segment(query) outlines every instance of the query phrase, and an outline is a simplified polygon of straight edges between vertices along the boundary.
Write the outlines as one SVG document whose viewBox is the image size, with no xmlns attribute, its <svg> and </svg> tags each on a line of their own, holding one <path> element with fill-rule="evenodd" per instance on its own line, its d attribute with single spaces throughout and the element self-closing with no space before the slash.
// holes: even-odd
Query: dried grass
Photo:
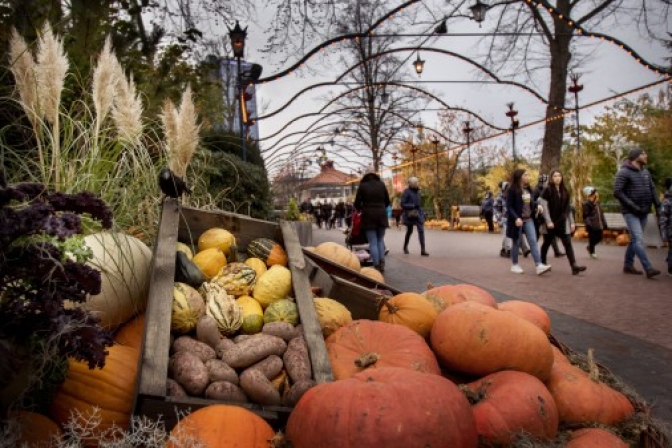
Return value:
<svg viewBox="0 0 672 448">
<path fill-rule="evenodd" d="M 175 172 L 173 164 L 173 160 L 177 160 L 177 156 L 178 112 L 173 103 L 170 99 L 165 99 L 160 117 L 161 119 L 164 135 L 165 145 L 167 156 L 169 163 L 169 167 Z"/>
<path fill-rule="evenodd" d="M 12 32 L 10 40 L 10 69 L 14 77 L 19 94 L 22 106 L 28 118 L 33 126 L 37 125 L 39 110 L 37 91 L 36 68 L 35 60 L 28 46 L 23 37 L 19 35 L 16 29 L 12 27 Z"/>
<path fill-rule="evenodd" d="M 62 40 L 56 37 L 53 32 L 49 23 L 45 22 L 38 38 L 37 63 L 36 77 L 37 81 L 39 100 L 44 117 L 47 121 L 53 124 L 57 122 L 61 97 L 66 75 L 69 67 L 69 63 L 64 50 Z"/>
<path fill-rule="evenodd" d="M 123 76 L 123 72 L 119 63 L 112 50 L 111 38 L 108 36 L 105 41 L 103 48 L 98 58 L 97 63 L 93 72 L 92 89 L 93 104 L 96 117 L 96 122 L 94 136 L 97 140 L 101 125 L 112 107 L 116 92 L 117 84 Z"/>
<path fill-rule="evenodd" d="M 139 144 L 143 131 L 143 124 L 142 120 L 143 108 L 142 102 L 136 90 L 132 76 L 127 80 L 123 73 L 117 83 L 117 94 L 114 101 L 111 115 L 117 130 L 117 135 L 120 140 L 132 145 Z"/>
<path fill-rule="evenodd" d="M 199 133 L 200 127 L 197 123 L 197 117 L 193 100 L 191 88 L 188 86 L 183 93 L 177 118 L 176 129 L 176 137 L 174 151 L 170 158 L 170 167 L 172 171 L 180 177 L 184 177 L 187 168 L 199 143 Z"/>
</svg>

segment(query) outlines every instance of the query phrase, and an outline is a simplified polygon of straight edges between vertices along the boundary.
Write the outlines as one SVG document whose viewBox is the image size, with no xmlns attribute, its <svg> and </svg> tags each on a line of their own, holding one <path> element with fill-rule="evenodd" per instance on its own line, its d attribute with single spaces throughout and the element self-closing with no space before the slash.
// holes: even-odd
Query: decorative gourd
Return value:
<svg viewBox="0 0 672 448">
<path fill-rule="evenodd" d="M 340 328 L 352 322 L 352 316 L 349 310 L 342 304 L 330 298 L 314 298 L 314 304 L 318 320 L 320 324 L 324 338 L 327 337 Z"/>
<path fill-rule="evenodd" d="M 242 311 L 243 321 L 241 328 L 244 334 L 254 334 L 258 333 L 262 330 L 264 322 L 264 314 L 261 305 L 253 298 L 247 295 L 244 295 L 237 298 L 236 302 Z"/>
<path fill-rule="evenodd" d="M 198 288 L 206 281 L 206 277 L 198 266 L 182 251 L 176 251 L 175 270 L 175 274 L 174 278 L 176 282 L 185 283 L 193 287 Z"/>
<path fill-rule="evenodd" d="M 324 242 L 315 247 L 314 252 L 315 253 L 337 264 L 358 272 L 361 270 L 361 263 L 355 254 L 344 246 L 333 242 Z"/>
<path fill-rule="evenodd" d="M 129 425 L 134 399 L 139 353 L 138 349 L 117 345 L 108 348 L 108 354 L 105 360 L 105 366 L 101 369 L 89 369 L 88 364 L 84 362 L 69 360 L 69 368 L 64 382 L 59 386 L 52 403 L 50 414 L 54 421 L 63 426 L 71 420 L 71 413 L 75 413 L 76 425 L 84 425 L 85 419 L 90 418 L 96 408 L 101 422 L 91 429 L 93 437 L 87 441 L 87 446 L 97 446 L 101 434 L 111 429 L 114 425 L 123 430 L 127 429 Z"/>
<path fill-rule="evenodd" d="M 291 273 L 289 269 L 280 265 L 273 265 L 268 271 L 258 278 L 253 291 L 253 296 L 261 305 L 264 309 L 272 303 L 287 297 L 291 291 L 292 285 Z"/>
<path fill-rule="evenodd" d="M 101 272 L 101 293 L 94 296 L 89 296 L 84 304 L 79 305 L 71 304 L 67 306 L 81 306 L 100 318 L 101 326 L 113 330 L 146 308 L 149 283 L 149 273 L 152 254 L 151 250 L 140 240 L 123 233 L 100 232 L 86 236 L 83 242 L 92 250 L 93 258 L 87 263 Z"/>
<path fill-rule="evenodd" d="M 60 441 L 63 435 L 63 433 L 59 426 L 51 419 L 43 415 L 34 412 L 26 411 L 16 411 L 8 413 L 9 420 L 18 424 L 18 438 L 16 446 L 21 447 L 25 446 L 29 448 L 53 446 L 55 441 Z"/>
<path fill-rule="evenodd" d="M 398 367 L 425 373 L 440 375 L 441 371 L 435 356 L 424 339 L 415 332 L 401 325 L 395 325 L 378 321 L 364 320 L 356 320 L 338 329 L 326 339 L 326 346 L 335 379 L 339 380 L 347 378 L 365 369 L 369 370 L 387 367 Z"/>
<path fill-rule="evenodd" d="M 190 261 L 193 257 L 193 252 L 191 248 L 186 244 L 181 242 L 177 242 L 176 245 L 176 251 L 181 252 L 183 252 L 187 257 Z"/>
<path fill-rule="evenodd" d="M 218 248 L 210 248 L 199 252 L 193 257 L 192 262 L 197 265 L 205 276 L 206 280 L 210 280 L 218 274 L 224 266 L 226 266 L 227 262 L 225 254 Z"/>
<path fill-rule="evenodd" d="M 119 327 L 114 336 L 114 340 L 117 344 L 141 350 L 144 334 L 145 314 L 142 313 Z"/>
<path fill-rule="evenodd" d="M 570 424 L 579 423 L 600 423 L 604 425 L 614 425 L 619 423 L 634 414 L 634 407 L 626 396 L 598 380 L 599 374 L 590 375 L 578 367 L 571 364 L 563 354 L 558 350 L 554 352 L 555 360 L 550 377 L 546 383 L 547 387 L 553 396 L 557 406 L 561 422 Z M 593 365 L 593 373 L 596 369 L 594 363 L 589 360 L 589 364 Z"/>
<path fill-rule="evenodd" d="M 489 306 L 493 308 L 497 308 L 497 303 L 493 296 L 485 290 L 476 286 L 468 284 L 452 284 L 431 288 L 422 294 L 429 299 L 435 306 L 438 312 L 452 305 L 466 301 L 471 301 L 480 303 Z M 446 306 L 440 305 L 442 301 Z"/>
<path fill-rule="evenodd" d="M 546 334 L 533 324 L 509 312 L 504 312 L 476 302 L 462 302 L 447 308 L 437 316 L 431 331 L 431 346 L 442 366 L 448 369 L 481 376 L 507 369 L 527 372 L 544 381 L 549 378 L 553 361 L 553 352 Z"/>
<path fill-rule="evenodd" d="M 199 292 L 187 284 L 176 282 L 173 289 L 173 298 L 171 320 L 171 331 L 183 334 L 188 333 L 195 329 L 199 319 L 205 314 L 206 308 L 204 299 Z"/>
<path fill-rule="evenodd" d="M 477 448 L 478 440 L 474 420 L 467 400 L 453 383 L 438 375 L 429 375 L 404 369 L 388 367 L 359 373 L 345 380 L 318 384 L 304 394 L 290 415 L 287 426 L 287 437 L 294 448 L 314 448 L 318 447 L 343 448 L 383 447 L 392 448 L 424 447 L 441 448 Z"/>
<path fill-rule="evenodd" d="M 274 240 L 267 238 L 257 238 L 250 242 L 247 248 L 247 252 L 250 257 L 258 258 L 265 262 L 268 267 L 275 265 L 287 266 L 288 261 L 286 252 L 282 246 Z"/>
<path fill-rule="evenodd" d="M 381 272 L 376 269 L 372 267 L 364 267 L 360 269 L 360 274 L 369 278 L 379 283 L 383 283 L 385 282 L 384 277 Z"/>
<path fill-rule="evenodd" d="M 235 246 L 236 242 L 234 235 L 226 229 L 220 228 L 211 228 L 200 235 L 198 239 L 198 252 L 201 252 L 207 249 L 216 248 L 222 251 L 225 256 L 229 255 L 232 246 Z"/>
<path fill-rule="evenodd" d="M 538 305 L 533 303 L 519 300 L 504 301 L 497 306 L 500 311 L 509 311 L 526 320 L 534 324 L 542 330 L 546 335 L 550 334 L 551 323 L 550 318 L 545 310 Z"/>
<path fill-rule="evenodd" d="M 253 257 L 245 259 L 245 264 L 251 267 L 255 270 L 257 280 L 264 273 L 267 271 L 267 267 L 264 261 L 258 258 Z"/>
<path fill-rule="evenodd" d="M 219 274 L 214 277 L 211 282 L 216 283 L 224 287 L 228 294 L 236 296 L 246 295 L 250 294 L 255 284 L 256 274 L 255 270 L 251 267 L 241 262 L 234 262 L 224 267 Z"/>
<path fill-rule="evenodd" d="M 221 405 L 212 405 L 197 410 L 182 418 L 172 430 L 170 440 L 167 444 L 167 448 L 181 448 L 192 445 L 195 440 L 200 446 L 211 448 L 269 448 L 269 442 L 275 435 L 273 428 L 264 420 L 253 412 L 237 406 Z"/>
<path fill-rule="evenodd" d="M 476 401 L 472 406 L 472 411 L 474 415 L 479 436 L 489 446 L 508 446 L 515 441 L 516 436 L 524 434 L 545 440 L 551 440 L 557 436 L 559 422 L 558 411 L 552 396 L 543 383 L 535 377 L 526 373 L 508 370 L 488 375 L 464 386 L 470 392 L 468 396 Z"/>
<path fill-rule="evenodd" d="M 598 428 L 584 428 L 571 432 L 571 438 L 564 447 L 566 448 L 629 448 L 629 445 L 616 435 L 604 429 Z"/>
<path fill-rule="evenodd" d="M 296 303 L 287 299 L 282 299 L 272 303 L 265 309 L 263 318 L 265 323 L 278 322 L 284 322 L 289 323 L 295 326 L 298 325 L 299 321 L 298 309 Z"/>
<path fill-rule="evenodd" d="M 206 305 L 206 313 L 214 318 L 221 333 L 225 335 L 229 335 L 234 333 L 242 326 L 243 320 L 243 314 L 241 309 L 236 302 L 234 297 L 228 294 L 225 289 L 217 284 L 209 283 L 205 283 L 201 288 L 200 292 L 205 299 Z"/>
<path fill-rule="evenodd" d="M 437 316 L 435 308 L 423 297 L 419 294 L 413 293 L 401 293 L 389 299 L 384 300 L 383 305 L 379 312 L 379 320 L 383 322 L 402 325 L 414 331 L 424 338 L 429 336 L 432 326 Z"/>
</svg>

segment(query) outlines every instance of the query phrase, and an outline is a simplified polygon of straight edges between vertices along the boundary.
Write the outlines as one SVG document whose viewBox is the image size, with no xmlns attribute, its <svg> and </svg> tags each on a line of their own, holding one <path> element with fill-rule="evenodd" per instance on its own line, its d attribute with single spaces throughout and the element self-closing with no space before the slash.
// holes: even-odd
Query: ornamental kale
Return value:
<svg viewBox="0 0 672 448">
<path fill-rule="evenodd" d="M 86 214 L 106 229 L 112 226 L 112 213 L 103 201 L 89 192 L 70 194 L 48 192 L 42 184 L 26 183 L 9 186 L 0 183 L 0 339 L 14 340 L 18 343 L 36 338 L 52 341 L 57 334 L 57 352 L 64 357 L 70 357 L 88 362 L 90 368 L 101 367 L 105 364 L 105 348 L 112 345 L 112 334 L 101 328 L 96 317 L 81 308 L 65 308 L 65 302 L 83 303 L 88 295 L 99 294 L 101 287 L 101 273 L 84 263 L 92 257 L 90 249 L 84 245 L 82 235 L 82 215 Z"/>
</svg>

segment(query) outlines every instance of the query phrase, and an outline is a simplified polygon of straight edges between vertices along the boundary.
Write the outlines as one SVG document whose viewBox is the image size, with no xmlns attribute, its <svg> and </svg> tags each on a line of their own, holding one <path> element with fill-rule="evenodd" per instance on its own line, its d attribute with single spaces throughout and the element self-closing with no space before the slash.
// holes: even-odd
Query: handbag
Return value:
<svg viewBox="0 0 672 448">
<path fill-rule="evenodd" d="M 352 216 L 352 224 L 351 235 L 353 236 L 357 236 L 360 234 L 361 228 L 361 212 L 356 210 L 354 210 Z"/>
<path fill-rule="evenodd" d="M 417 209 L 414 209 L 407 211 L 407 218 L 412 219 L 418 219 L 419 217 L 419 212 Z"/>
</svg>

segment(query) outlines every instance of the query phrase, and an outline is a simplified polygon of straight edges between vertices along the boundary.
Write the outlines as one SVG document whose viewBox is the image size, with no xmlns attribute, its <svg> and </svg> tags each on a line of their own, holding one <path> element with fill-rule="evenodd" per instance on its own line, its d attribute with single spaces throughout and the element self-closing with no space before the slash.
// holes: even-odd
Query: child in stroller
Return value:
<svg viewBox="0 0 672 448">
<path fill-rule="evenodd" d="M 352 215 L 350 215 L 346 221 L 348 225 L 347 229 L 344 232 L 346 236 L 345 241 L 346 247 L 357 256 L 362 266 L 372 266 L 372 260 L 369 251 L 368 239 L 367 238 L 365 232 L 360 230 L 356 236 L 352 234 L 353 224 Z M 385 252 L 385 256 L 390 252 L 386 247 Z"/>
</svg>

